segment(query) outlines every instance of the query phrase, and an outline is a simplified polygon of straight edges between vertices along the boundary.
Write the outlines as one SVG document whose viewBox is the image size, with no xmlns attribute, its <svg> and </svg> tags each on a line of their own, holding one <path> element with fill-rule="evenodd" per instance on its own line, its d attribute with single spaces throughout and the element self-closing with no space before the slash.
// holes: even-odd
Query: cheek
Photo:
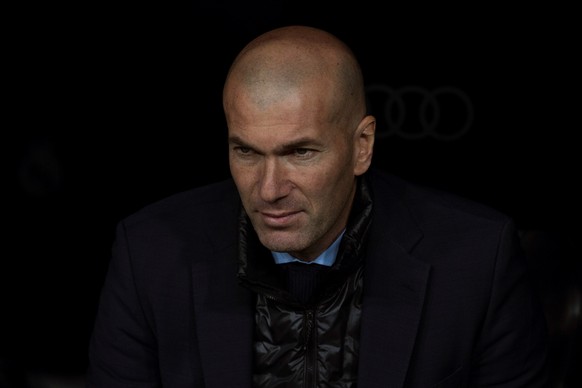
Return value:
<svg viewBox="0 0 582 388">
<path fill-rule="evenodd" d="M 231 164 L 230 169 L 231 175 L 239 192 L 240 192 L 241 196 L 247 195 L 251 188 L 252 184 L 252 173 L 246 169 L 238 167 L 235 165 Z"/>
<path fill-rule="evenodd" d="M 350 180 L 348 178 L 350 173 L 340 168 L 317 174 L 312 175 L 303 180 L 302 185 L 305 191 L 309 193 L 312 198 L 318 198 L 319 201 L 326 203 L 330 203 L 337 202 L 343 196 L 345 191 L 349 190 Z"/>
<path fill-rule="evenodd" d="M 347 196 L 351 195 L 355 182 L 355 178 L 352 164 L 346 163 L 344 165 L 335 170 L 332 176 L 329 176 L 326 184 L 331 196 L 330 200 L 336 203 L 339 202 L 344 202 Z"/>
</svg>

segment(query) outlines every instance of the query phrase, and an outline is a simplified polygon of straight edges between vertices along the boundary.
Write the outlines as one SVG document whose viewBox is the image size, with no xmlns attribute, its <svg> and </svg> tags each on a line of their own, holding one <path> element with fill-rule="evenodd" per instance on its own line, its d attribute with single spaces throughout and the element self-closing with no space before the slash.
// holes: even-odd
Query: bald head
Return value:
<svg viewBox="0 0 582 388">
<path fill-rule="evenodd" d="M 253 40 L 238 54 L 230 69 L 224 86 L 223 101 L 226 116 L 240 97 L 260 108 L 266 109 L 292 94 L 310 96 L 323 108 L 322 113 L 327 115 L 326 119 L 334 121 L 348 120 L 356 123 L 366 114 L 363 78 L 359 65 L 351 50 L 341 41 L 333 35 L 320 29 L 304 26 L 288 26 L 266 32 Z"/>
</svg>

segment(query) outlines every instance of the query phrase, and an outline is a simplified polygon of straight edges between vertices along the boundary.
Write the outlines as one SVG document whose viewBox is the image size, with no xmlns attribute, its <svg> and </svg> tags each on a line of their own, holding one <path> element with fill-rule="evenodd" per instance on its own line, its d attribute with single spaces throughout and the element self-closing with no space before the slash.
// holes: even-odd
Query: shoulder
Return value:
<svg viewBox="0 0 582 388">
<path fill-rule="evenodd" d="M 492 253 L 508 236 L 515 242 L 517 227 L 512 218 L 496 208 L 472 199 L 450 192 L 409 181 L 397 176 L 375 170 L 371 177 L 373 195 L 375 228 L 380 235 L 388 235 L 401 244 L 408 246 L 405 242 L 422 241 L 418 248 L 426 246 L 428 251 L 458 249 Z"/>
<path fill-rule="evenodd" d="M 223 181 L 177 193 L 145 206 L 117 223 L 115 234 L 114 255 L 129 255 L 131 261 L 140 263 L 135 265 L 136 276 L 153 279 L 160 270 L 165 273 L 184 270 L 193 262 L 217 262 L 213 258 L 219 257 L 228 258 L 236 257 L 234 252 L 238 238 L 238 218 L 240 214 L 240 199 L 232 180 Z"/>
<path fill-rule="evenodd" d="M 383 208 L 386 202 L 392 202 L 387 206 L 402 206 L 421 224 L 423 220 L 436 219 L 452 219 L 457 221 L 462 219 L 503 224 L 509 221 L 510 217 L 498 209 L 475 200 L 447 191 L 413 182 L 375 168 L 370 175 L 376 204 Z"/>
<path fill-rule="evenodd" d="M 504 260 L 517 254 L 519 247 L 519 242 L 516 224 L 513 219 L 504 213 L 492 207 L 474 200 L 449 192 L 411 182 L 394 175 L 376 172 L 371 180 L 373 186 L 374 226 L 374 238 L 379 241 L 386 240 L 392 241 L 419 260 L 433 265 L 434 274 L 439 279 L 447 279 L 457 281 L 457 275 L 471 280 L 475 285 L 481 282 L 482 287 L 487 287 L 486 279 L 491 279 L 499 262 L 499 257 Z"/>
<path fill-rule="evenodd" d="M 231 217 L 237 217 L 239 209 L 239 197 L 232 178 L 207 185 L 190 189 L 182 192 L 177 193 L 147 205 L 122 220 L 126 227 L 136 227 L 142 224 L 165 222 L 178 223 L 182 225 L 194 224 L 210 224 L 214 220 L 224 220 Z"/>
</svg>

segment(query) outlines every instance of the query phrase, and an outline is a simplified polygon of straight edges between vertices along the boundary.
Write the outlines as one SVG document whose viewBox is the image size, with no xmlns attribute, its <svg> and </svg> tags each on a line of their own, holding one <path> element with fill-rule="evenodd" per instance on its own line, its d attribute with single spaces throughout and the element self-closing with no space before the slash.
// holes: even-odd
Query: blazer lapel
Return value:
<svg viewBox="0 0 582 388">
<path fill-rule="evenodd" d="M 430 269 L 430 265 L 415 258 L 410 253 L 414 247 L 422 239 L 422 234 L 405 206 L 394 196 L 381 204 L 375 203 L 377 214 L 389 215 L 388 219 L 375 219 L 369 232 L 368 256 L 365 263 L 359 370 L 359 387 L 366 388 L 383 387 L 398 388 L 403 386 L 411 358 L 421 318 Z"/>
<path fill-rule="evenodd" d="M 395 247 L 391 247 L 384 258 L 375 258 L 376 263 L 366 267 L 364 278 L 364 295 L 362 312 L 359 370 L 359 386 L 363 388 L 381 387 L 402 388 L 412 353 L 421 317 L 429 271 L 429 265 L 415 260 Z"/>
<path fill-rule="evenodd" d="M 231 246 L 202 262 L 195 263 L 192 269 L 195 324 L 197 335 L 201 363 L 206 387 L 250 387 L 252 380 L 252 343 L 254 323 L 253 305 L 254 300 L 250 292 L 238 284 L 235 246 Z"/>
</svg>

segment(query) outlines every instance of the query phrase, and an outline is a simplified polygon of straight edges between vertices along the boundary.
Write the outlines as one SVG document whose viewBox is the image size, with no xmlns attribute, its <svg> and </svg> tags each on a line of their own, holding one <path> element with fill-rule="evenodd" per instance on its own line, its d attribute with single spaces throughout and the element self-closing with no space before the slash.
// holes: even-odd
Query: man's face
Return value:
<svg viewBox="0 0 582 388">
<path fill-rule="evenodd" d="M 272 251 L 284 251 L 304 260 L 313 260 L 330 245 L 344 228 L 348 217 L 355 189 L 354 158 L 354 129 L 341 128 L 323 119 L 324 106 L 311 96 L 292 93 L 275 103 L 260 107 L 241 97 L 227 113 L 227 121 L 229 128 L 229 157 L 230 169 L 246 211 L 262 244 Z"/>
</svg>

